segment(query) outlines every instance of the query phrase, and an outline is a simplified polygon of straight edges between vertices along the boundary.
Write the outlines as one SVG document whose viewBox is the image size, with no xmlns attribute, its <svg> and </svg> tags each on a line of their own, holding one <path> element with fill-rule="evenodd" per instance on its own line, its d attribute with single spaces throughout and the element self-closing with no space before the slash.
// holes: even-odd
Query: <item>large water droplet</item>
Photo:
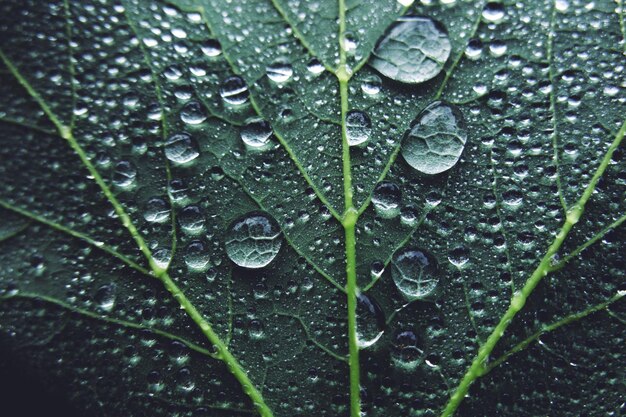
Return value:
<svg viewBox="0 0 626 417">
<path fill-rule="evenodd" d="M 170 136 L 167 140 L 165 146 L 165 155 L 170 161 L 181 164 L 189 162 L 197 158 L 199 154 L 198 146 L 195 140 L 187 133 L 181 133 Z"/>
<path fill-rule="evenodd" d="M 409 300 L 423 298 L 431 294 L 435 289 L 439 282 L 438 267 L 435 258 L 427 252 L 420 249 L 409 249 L 401 252 L 393 257 L 392 262 L 392 279 L 401 293 Z"/>
<path fill-rule="evenodd" d="M 370 65 L 385 76 L 394 80 L 406 83 L 420 83 L 431 79 L 440 73 L 451 52 L 451 45 L 444 27 L 439 23 L 425 17 L 408 16 L 399 19 L 391 25 L 387 32 L 379 42 L 370 60 Z"/>
<path fill-rule="evenodd" d="M 272 134 L 272 130 L 270 124 L 263 120 L 257 120 L 249 123 L 244 126 L 241 131 L 240 134 L 242 141 L 248 146 L 255 148 L 262 148 L 268 144 Z"/>
<path fill-rule="evenodd" d="M 207 118 L 205 111 L 201 104 L 195 101 L 191 101 L 186 103 L 181 110 L 180 117 L 183 122 L 192 125 L 196 125 L 204 122 Z"/>
<path fill-rule="evenodd" d="M 349 146 L 356 146 L 368 140 L 371 133 L 371 121 L 368 115 L 364 112 L 357 110 L 350 110 L 346 116 L 346 133 Z"/>
<path fill-rule="evenodd" d="M 232 105 L 240 105 L 245 103 L 248 99 L 249 95 L 249 91 L 247 86 L 245 82 L 241 77 L 237 76 L 229 77 L 223 81 L 220 90 L 220 95 L 225 102 Z"/>
<path fill-rule="evenodd" d="M 384 218 L 392 218 L 399 214 L 400 210 L 401 192 L 400 188 L 395 183 L 384 181 L 378 184 L 377 184 L 372 193 L 372 202 L 377 213 Z"/>
<path fill-rule="evenodd" d="M 437 174 L 452 168 L 459 160 L 464 148 L 467 138 L 466 125 L 462 114 L 456 106 L 441 102 L 434 102 L 428 106 L 418 115 L 417 120 L 404 139 L 402 146 L 402 155 L 409 165 L 417 170 L 426 174 Z"/>
<path fill-rule="evenodd" d="M 293 73 L 293 69 L 290 63 L 284 59 L 280 59 L 275 61 L 266 68 L 266 72 L 269 79 L 277 83 L 283 83 L 287 81 L 292 77 Z"/>
<path fill-rule="evenodd" d="M 360 292 L 357 296 L 356 318 L 357 322 L 357 345 L 362 349 L 372 346 L 379 340 L 383 333 L 385 328 L 386 322 L 384 313 L 376 301 L 372 298 Z"/>
<path fill-rule="evenodd" d="M 265 213 L 257 212 L 251 212 L 236 220 L 231 224 L 227 233 L 225 245 L 228 257 L 237 265 L 247 268 L 261 268 L 267 266 L 277 255 L 280 249 L 282 242 L 279 227 L 275 220 Z"/>
</svg>

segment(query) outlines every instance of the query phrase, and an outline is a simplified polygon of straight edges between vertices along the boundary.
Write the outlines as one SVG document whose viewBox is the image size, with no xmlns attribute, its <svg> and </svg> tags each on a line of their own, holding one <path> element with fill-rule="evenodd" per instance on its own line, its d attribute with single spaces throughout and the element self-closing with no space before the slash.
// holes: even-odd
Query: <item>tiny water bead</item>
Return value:
<svg viewBox="0 0 626 417">
<path fill-rule="evenodd" d="M 282 240 L 280 228 L 274 219 L 262 212 L 251 212 L 235 220 L 230 226 L 226 236 L 225 246 L 228 257 L 236 264 L 242 267 L 254 269 L 264 267 L 274 260 L 278 253 L 282 244 Z"/>
<path fill-rule="evenodd" d="M 391 25 L 387 32 L 378 43 L 369 62 L 371 66 L 383 75 L 393 80 L 412 84 L 425 82 L 437 76 L 441 71 L 451 52 L 451 44 L 445 29 L 441 24 L 429 18 L 413 16 L 407 16 L 399 19 Z"/>
<path fill-rule="evenodd" d="M 197 158 L 200 155 L 197 143 L 188 133 L 179 133 L 173 135 L 168 138 L 165 144 L 165 154 L 167 159 L 173 162 L 180 164 L 187 163 Z"/>
<path fill-rule="evenodd" d="M 360 349 L 367 348 L 375 344 L 381 337 L 384 332 L 386 324 L 385 314 L 375 299 L 368 296 L 360 292 L 357 296 L 356 318 L 357 322 L 357 343 Z"/>
<path fill-rule="evenodd" d="M 228 104 L 233 105 L 241 105 L 247 102 L 249 95 L 249 91 L 246 83 L 241 77 L 237 76 L 232 76 L 225 79 L 222 83 L 220 89 L 220 95 L 224 101 Z"/>
<path fill-rule="evenodd" d="M 266 73 L 269 79 L 277 83 L 283 83 L 287 81 L 292 77 L 293 73 L 293 69 L 291 64 L 287 60 L 283 59 L 278 59 L 280 60 L 275 61 L 266 68 Z"/>
<path fill-rule="evenodd" d="M 346 133 L 348 144 L 351 146 L 359 145 L 365 142 L 369 139 L 371 132 L 371 121 L 368 115 L 364 112 L 357 110 L 351 110 L 346 115 Z"/>
<path fill-rule="evenodd" d="M 437 263 L 434 257 L 425 250 L 417 249 L 407 249 L 394 256 L 392 260 L 392 278 L 399 291 L 409 300 L 424 298 L 432 293 L 439 283 L 439 271 Z"/>
<path fill-rule="evenodd" d="M 500 2 L 488 2 L 484 7 L 482 12 L 482 16 L 485 21 L 495 23 L 500 21 L 505 17 L 505 12 L 504 5 Z"/>
<path fill-rule="evenodd" d="M 403 157 L 410 166 L 419 171 L 426 174 L 438 174 L 452 168 L 459 160 L 465 146 L 467 138 L 466 124 L 462 114 L 456 106 L 438 101 L 432 103 L 423 110 L 418 116 L 415 123 L 407 134 L 403 142 L 401 150 Z"/>
<path fill-rule="evenodd" d="M 272 135 L 272 130 L 270 124 L 264 120 L 256 120 L 246 124 L 241 130 L 240 136 L 245 145 L 254 148 L 261 148 L 267 145 Z"/>
<path fill-rule="evenodd" d="M 377 184 L 373 191 L 371 200 L 377 213 L 384 218 L 392 218 L 399 214 L 400 211 L 401 193 L 399 186 L 392 182 L 384 181 Z"/>
<path fill-rule="evenodd" d="M 206 112 L 200 103 L 196 101 L 190 101 L 183 106 L 180 113 L 180 117 L 183 122 L 190 125 L 197 125 L 205 121 L 207 118 Z"/>
</svg>

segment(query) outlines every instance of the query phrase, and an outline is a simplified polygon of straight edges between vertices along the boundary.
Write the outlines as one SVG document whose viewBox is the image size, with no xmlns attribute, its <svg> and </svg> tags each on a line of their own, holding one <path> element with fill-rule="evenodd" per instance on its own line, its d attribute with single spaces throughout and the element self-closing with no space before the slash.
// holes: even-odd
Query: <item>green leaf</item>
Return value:
<svg viewBox="0 0 626 417">
<path fill-rule="evenodd" d="M 0 341 L 14 355 L 65 391 L 74 405 L 89 415 L 359 416 L 614 415 L 622 411 L 621 385 L 624 373 L 624 221 L 626 217 L 626 182 L 622 141 L 626 131 L 625 11 L 621 0 L 521 2 L 447 1 L 406 5 L 407 1 L 176 0 L 10 1 L 0 3 L 0 127 L 4 133 L 0 153 Z"/>
</svg>

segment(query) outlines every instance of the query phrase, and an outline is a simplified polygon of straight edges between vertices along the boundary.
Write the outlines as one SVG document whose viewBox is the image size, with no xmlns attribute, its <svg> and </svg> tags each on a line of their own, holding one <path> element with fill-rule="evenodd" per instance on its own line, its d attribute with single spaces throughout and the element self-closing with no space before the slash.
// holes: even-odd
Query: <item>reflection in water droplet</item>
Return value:
<svg viewBox="0 0 626 417">
<path fill-rule="evenodd" d="M 393 338 L 391 355 L 393 363 L 406 370 L 413 370 L 418 365 L 423 352 L 418 346 L 418 337 L 413 331 L 407 330 L 399 333 Z"/>
<path fill-rule="evenodd" d="M 195 140 L 187 133 L 180 133 L 170 136 L 167 140 L 165 146 L 165 154 L 168 160 L 176 163 L 183 164 L 191 161 L 197 158 L 199 154 L 198 146 Z"/>
<path fill-rule="evenodd" d="M 240 105 L 245 103 L 248 99 L 249 95 L 249 91 L 247 86 L 245 82 L 241 77 L 237 76 L 229 77 L 223 81 L 220 90 L 220 95 L 225 102 L 232 105 Z"/>
<path fill-rule="evenodd" d="M 160 198 L 151 198 L 146 204 L 143 214 L 146 221 L 153 223 L 161 223 L 166 221 L 169 219 L 170 209 L 169 204 L 164 200 Z"/>
<path fill-rule="evenodd" d="M 504 5 L 499 2 L 488 2 L 484 7 L 482 13 L 482 17 L 488 22 L 498 22 L 502 20 L 505 16 L 505 12 Z"/>
<path fill-rule="evenodd" d="M 469 260 L 470 252 L 468 248 L 464 245 L 460 245 L 453 248 L 449 253 L 448 260 L 454 265 L 458 268 L 460 268 L 466 264 Z"/>
<path fill-rule="evenodd" d="M 128 187 L 132 185 L 136 179 L 137 173 L 136 169 L 130 162 L 126 161 L 122 161 L 116 164 L 112 180 L 114 184 L 120 187 Z"/>
<path fill-rule="evenodd" d="M 357 110 L 350 110 L 346 116 L 346 133 L 349 146 L 355 146 L 363 143 L 368 140 L 371 133 L 371 121 L 368 115 L 364 112 Z"/>
<path fill-rule="evenodd" d="M 396 216 L 400 213 L 401 192 L 400 188 L 394 183 L 386 181 L 377 184 L 373 191 L 371 200 L 377 213 L 384 218 L 391 218 Z"/>
<path fill-rule="evenodd" d="M 465 146 L 467 135 L 465 121 L 459 109 L 454 105 L 441 102 L 434 102 L 428 106 L 418 115 L 417 120 L 405 138 L 402 145 L 402 155 L 409 165 L 421 172 L 427 174 L 437 174 L 452 168 L 459 160 Z"/>
<path fill-rule="evenodd" d="M 275 220 L 265 213 L 259 212 L 253 212 L 245 215 L 234 221 L 230 226 L 226 236 L 225 246 L 228 257 L 236 264 L 242 267 L 249 268 L 261 268 L 267 266 L 277 255 L 280 249 L 282 243 L 282 239 L 280 229 Z"/>
<path fill-rule="evenodd" d="M 223 52 L 222 51 L 220 43 L 216 40 L 208 40 L 204 41 L 201 47 L 202 52 L 208 57 L 214 57 L 219 55 Z"/>
<path fill-rule="evenodd" d="M 371 75 L 364 78 L 361 85 L 362 92 L 368 95 L 375 95 L 379 93 L 381 89 L 382 82 L 379 76 L 375 75 Z"/>
<path fill-rule="evenodd" d="M 182 229 L 186 232 L 192 234 L 196 234 L 202 230 L 205 223 L 205 219 L 201 209 L 197 206 L 191 206 L 184 207 L 178 216 L 178 221 Z"/>
<path fill-rule="evenodd" d="M 293 73 L 293 69 L 291 65 L 288 61 L 283 59 L 278 59 L 280 60 L 275 61 L 266 68 L 266 72 L 269 79 L 277 83 L 283 83 L 287 81 L 292 77 Z"/>
<path fill-rule="evenodd" d="M 115 304 L 116 298 L 116 288 L 115 284 L 111 283 L 110 284 L 106 284 L 100 287 L 95 294 L 94 299 L 99 309 L 108 312 L 112 310 Z"/>
<path fill-rule="evenodd" d="M 378 341 L 384 332 L 385 326 L 385 316 L 381 308 L 374 299 L 360 292 L 357 296 L 356 318 L 357 324 L 357 345 L 362 349 L 370 347 Z"/>
<path fill-rule="evenodd" d="M 185 104 L 181 110 L 180 117 L 183 122 L 187 124 L 194 125 L 204 122 L 207 118 L 206 114 L 204 109 L 199 102 L 191 101 Z"/>
<path fill-rule="evenodd" d="M 425 17 L 406 16 L 399 19 L 391 25 L 376 47 L 369 62 L 372 67 L 382 74 L 390 79 L 406 83 L 420 83 L 430 80 L 440 73 L 451 52 L 451 45 L 444 27 L 439 23 Z"/>
<path fill-rule="evenodd" d="M 272 132 L 271 126 L 267 121 L 261 120 L 255 120 L 245 125 L 240 132 L 240 137 L 245 144 L 253 148 L 260 148 L 266 146 L 269 142 Z"/>
<path fill-rule="evenodd" d="M 409 300 L 423 298 L 431 294 L 435 289 L 439 281 L 439 272 L 437 263 L 434 257 L 427 252 L 420 249 L 409 249 L 401 252 L 393 257 L 392 262 L 392 279 L 401 293 Z"/>
<path fill-rule="evenodd" d="M 209 260 L 209 255 L 204 243 L 200 241 L 192 241 L 186 248 L 184 256 L 184 260 L 186 265 L 192 270 L 197 270 L 195 271 L 204 270 L 208 266 Z"/>
</svg>

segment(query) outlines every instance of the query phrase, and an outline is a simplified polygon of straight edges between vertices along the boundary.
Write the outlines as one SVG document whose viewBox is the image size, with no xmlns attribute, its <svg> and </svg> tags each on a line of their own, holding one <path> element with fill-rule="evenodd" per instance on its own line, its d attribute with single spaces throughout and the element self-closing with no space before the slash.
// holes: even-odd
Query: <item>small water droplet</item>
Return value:
<svg viewBox="0 0 626 417">
<path fill-rule="evenodd" d="M 350 110 L 346 116 L 346 133 L 349 146 L 355 146 L 363 143 L 367 141 L 371 133 L 371 121 L 368 115 L 364 112 L 357 110 Z"/>
<path fill-rule="evenodd" d="M 116 298 L 116 288 L 115 284 L 111 283 L 101 286 L 97 291 L 94 297 L 94 299 L 99 309 L 108 312 L 112 310 L 115 304 Z"/>
<path fill-rule="evenodd" d="M 219 42 L 215 40 L 210 39 L 203 42 L 201 46 L 201 52 L 208 57 L 214 57 L 219 56 L 222 52 L 221 46 Z"/>
<path fill-rule="evenodd" d="M 165 146 L 165 154 L 168 160 L 180 164 L 187 163 L 197 158 L 199 154 L 198 146 L 195 140 L 187 133 L 180 133 L 170 136 L 167 140 Z"/>
<path fill-rule="evenodd" d="M 504 5 L 499 2 L 488 2 L 484 7 L 482 12 L 482 16 L 485 21 L 490 22 L 496 23 L 501 21 L 505 17 L 505 12 Z"/>
<path fill-rule="evenodd" d="M 408 300 L 423 298 L 429 296 L 435 289 L 439 282 L 439 272 L 437 263 L 434 257 L 427 252 L 420 249 L 407 249 L 394 256 L 392 260 L 392 278 L 398 289 Z"/>
<path fill-rule="evenodd" d="M 265 213 L 259 212 L 251 212 L 237 219 L 231 224 L 227 233 L 225 245 L 228 257 L 236 264 L 242 267 L 249 268 L 261 268 L 267 266 L 277 255 L 280 249 L 282 242 L 281 232 L 279 227 L 275 220 Z"/>
<path fill-rule="evenodd" d="M 375 75 L 371 75 L 364 78 L 361 85 L 361 89 L 365 94 L 371 96 L 376 95 L 381 91 L 382 82 L 379 76 Z"/>
<path fill-rule="evenodd" d="M 113 177 L 112 182 L 117 186 L 126 188 L 131 186 L 134 182 L 136 178 L 137 174 L 137 170 L 130 162 L 126 161 L 121 161 L 116 164 L 115 169 L 113 173 Z"/>
<path fill-rule="evenodd" d="M 240 136 L 243 142 L 248 146 L 254 148 L 261 148 L 266 146 L 269 142 L 270 138 L 272 135 L 272 130 L 270 125 L 267 121 L 261 120 L 255 120 L 247 124 L 241 129 Z"/>
<path fill-rule="evenodd" d="M 196 240 L 189 243 L 185 250 L 184 259 L 185 263 L 191 270 L 200 271 L 206 269 L 209 263 L 209 255 L 207 249 L 205 245 L 202 241 Z"/>
<path fill-rule="evenodd" d="M 182 229 L 186 232 L 192 234 L 196 234 L 200 232 L 203 228 L 205 223 L 205 219 L 201 209 L 197 206 L 191 205 L 193 206 L 184 207 L 178 216 L 178 221 Z"/>
<path fill-rule="evenodd" d="M 450 263 L 459 268 L 463 267 L 470 259 L 470 251 L 465 245 L 460 245 L 453 248 L 449 253 L 448 259 Z"/>
<path fill-rule="evenodd" d="M 417 346 L 419 341 L 417 336 L 412 330 L 406 330 L 398 333 L 393 339 L 391 356 L 394 363 L 405 370 L 414 370 L 419 363 L 423 353 L 421 349 Z"/>
<path fill-rule="evenodd" d="M 225 102 L 232 105 L 241 105 L 248 101 L 249 93 L 248 87 L 245 82 L 241 77 L 237 76 L 229 77 L 223 81 L 220 90 L 220 95 Z"/>
<path fill-rule="evenodd" d="M 251 339 L 255 340 L 259 340 L 264 338 L 265 335 L 263 323 L 259 320 L 258 319 L 255 319 L 251 320 L 248 326 L 248 333 Z"/>
<path fill-rule="evenodd" d="M 160 198 L 151 198 L 146 204 L 143 214 L 146 221 L 153 223 L 161 223 L 166 221 L 169 219 L 170 209 L 169 204 L 164 200 Z"/>
<path fill-rule="evenodd" d="M 183 122 L 187 124 L 193 125 L 197 125 L 205 121 L 207 118 L 206 112 L 200 103 L 195 101 L 191 101 L 186 104 L 182 108 L 180 113 L 180 117 Z"/>
<path fill-rule="evenodd" d="M 418 210 L 416 206 L 412 204 L 408 204 L 401 209 L 400 219 L 402 224 L 406 226 L 413 227 L 417 225 L 418 221 Z"/>
<path fill-rule="evenodd" d="M 391 218 L 396 216 L 400 213 L 401 192 L 400 188 L 393 182 L 384 181 L 378 184 L 377 184 L 372 193 L 372 202 L 377 213 L 384 218 Z"/>
<path fill-rule="evenodd" d="M 380 339 L 384 332 L 385 326 L 385 317 L 384 313 L 376 300 L 360 292 L 357 296 L 356 318 L 357 322 L 357 344 L 360 349 L 364 349 L 372 346 Z"/>
<path fill-rule="evenodd" d="M 283 83 L 287 81 L 292 77 L 293 73 L 293 69 L 291 65 L 286 59 L 280 59 L 275 61 L 266 68 L 266 72 L 269 79 L 277 83 Z"/>
<path fill-rule="evenodd" d="M 325 69 L 323 65 L 318 59 L 314 58 L 309 61 L 309 62 L 307 66 L 307 70 L 311 73 L 315 75 L 321 74 Z"/>
</svg>

